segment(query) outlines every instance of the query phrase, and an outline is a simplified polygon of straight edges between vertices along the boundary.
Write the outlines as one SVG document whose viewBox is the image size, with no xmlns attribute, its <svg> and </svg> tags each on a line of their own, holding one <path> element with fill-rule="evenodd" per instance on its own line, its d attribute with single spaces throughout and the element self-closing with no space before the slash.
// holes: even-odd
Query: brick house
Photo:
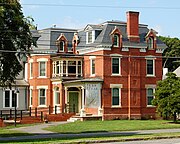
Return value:
<svg viewBox="0 0 180 144">
<path fill-rule="evenodd" d="M 139 12 L 128 11 L 127 13 L 127 22 L 117 21 L 108 21 L 101 24 L 94 25 L 88 24 L 83 30 L 66 29 L 50 28 L 39 31 L 40 37 L 37 42 L 38 46 L 37 48 L 33 48 L 33 53 L 30 58 L 29 56 L 27 68 L 28 72 L 27 78 L 30 84 L 29 93 L 29 106 L 32 107 L 45 108 L 49 106 L 56 107 L 51 112 L 66 113 L 79 113 L 81 117 L 85 117 L 88 114 L 100 116 L 105 120 L 112 119 L 128 119 L 155 118 L 155 108 L 151 103 L 156 85 L 157 81 L 162 79 L 162 60 L 161 56 L 163 51 L 166 47 L 158 38 L 155 31 L 152 29 L 148 29 L 147 25 L 143 24 L 139 24 Z"/>
</svg>

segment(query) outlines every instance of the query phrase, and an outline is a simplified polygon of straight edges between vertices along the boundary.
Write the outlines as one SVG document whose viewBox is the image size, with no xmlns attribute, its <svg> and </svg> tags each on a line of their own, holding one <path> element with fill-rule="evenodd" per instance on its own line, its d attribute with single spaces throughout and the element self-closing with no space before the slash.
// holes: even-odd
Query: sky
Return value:
<svg viewBox="0 0 180 144">
<path fill-rule="evenodd" d="M 127 21 L 126 18 L 126 11 L 136 11 L 140 12 L 139 19 L 140 24 L 147 24 L 149 29 L 151 28 L 158 32 L 158 35 L 164 36 L 175 37 L 180 38 L 180 0 L 171 0 L 173 1 L 165 0 L 151 0 L 147 1 L 143 0 L 87 0 L 19 0 L 22 6 L 22 10 L 25 16 L 32 16 L 35 20 L 34 24 L 37 24 L 38 29 L 50 28 L 54 25 L 59 28 L 79 28 L 77 29 L 83 28 L 88 24 L 99 24 L 111 20 Z"/>
</svg>

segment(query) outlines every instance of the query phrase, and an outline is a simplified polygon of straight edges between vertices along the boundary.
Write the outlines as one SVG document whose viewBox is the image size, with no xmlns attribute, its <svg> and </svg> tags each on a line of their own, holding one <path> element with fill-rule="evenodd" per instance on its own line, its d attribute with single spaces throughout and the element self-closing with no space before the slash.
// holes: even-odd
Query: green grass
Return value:
<svg viewBox="0 0 180 144">
<path fill-rule="evenodd" d="M 31 134 L 21 132 L 19 131 L 9 130 L 11 129 L 0 128 L 0 137 L 7 137 L 18 136 L 29 135 Z"/>
<path fill-rule="evenodd" d="M 126 131 L 143 130 L 160 129 L 179 128 L 180 128 L 180 124 L 171 123 L 170 121 L 160 120 L 115 120 L 111 121 L 85 121 L 83 122 L 79 121 L 72 123 L 62 124 L 64 125 L 53 126 L 45 129 L 47 130 L 60 133 L 79 133 L 96 132 L 101 132 L 120 131 Z"/>
</svg>

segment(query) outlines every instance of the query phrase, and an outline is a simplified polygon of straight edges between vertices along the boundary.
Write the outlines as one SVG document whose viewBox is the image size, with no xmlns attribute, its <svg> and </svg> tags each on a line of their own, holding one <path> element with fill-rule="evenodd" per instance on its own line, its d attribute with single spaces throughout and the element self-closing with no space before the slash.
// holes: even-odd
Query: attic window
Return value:
<svg viewBox="0 0 180 144">
<path fill-rule="evenodd" d="M 87 34 L 87 43 L 92 43 L 92 31 L 88 31 Z"/>
<path fill-rule="evenodd" d="M 58 50 L 63 51 L 64 51 L 64 45 L 65 45 L 64 41 L 60 41 L 60 49 Z"/>
<path fill-rule="evenodd" d="M 148 40 L 148 49 L 153 49 L 154 47 L 153 48 L 154 42 L 154 38 L 153 37 L 149 37 Z"/>
<path fill-rule="evenodd" d="M 114 37 L 113 44 L 115 47 L 119 47 L 119 35 L 118 34 L 114 34 Z"/>
</svg>

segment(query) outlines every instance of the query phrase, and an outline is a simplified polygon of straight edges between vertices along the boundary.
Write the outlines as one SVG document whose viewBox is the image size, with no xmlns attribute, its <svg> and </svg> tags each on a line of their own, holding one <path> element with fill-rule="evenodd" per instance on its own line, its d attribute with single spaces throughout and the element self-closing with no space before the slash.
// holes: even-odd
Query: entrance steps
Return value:
<svg viewBox="0 0 180 144">
<path fill-rule="evenodd" d="M 71 117 L 66 121 L 71 122 L 79 121 L 92 120 L 102 120 L 102 116 L 95 115 L 88 113 L 84 116 L 80 116 L 80 114 L 75 114 L 77 115 Z"/>
</svg>

